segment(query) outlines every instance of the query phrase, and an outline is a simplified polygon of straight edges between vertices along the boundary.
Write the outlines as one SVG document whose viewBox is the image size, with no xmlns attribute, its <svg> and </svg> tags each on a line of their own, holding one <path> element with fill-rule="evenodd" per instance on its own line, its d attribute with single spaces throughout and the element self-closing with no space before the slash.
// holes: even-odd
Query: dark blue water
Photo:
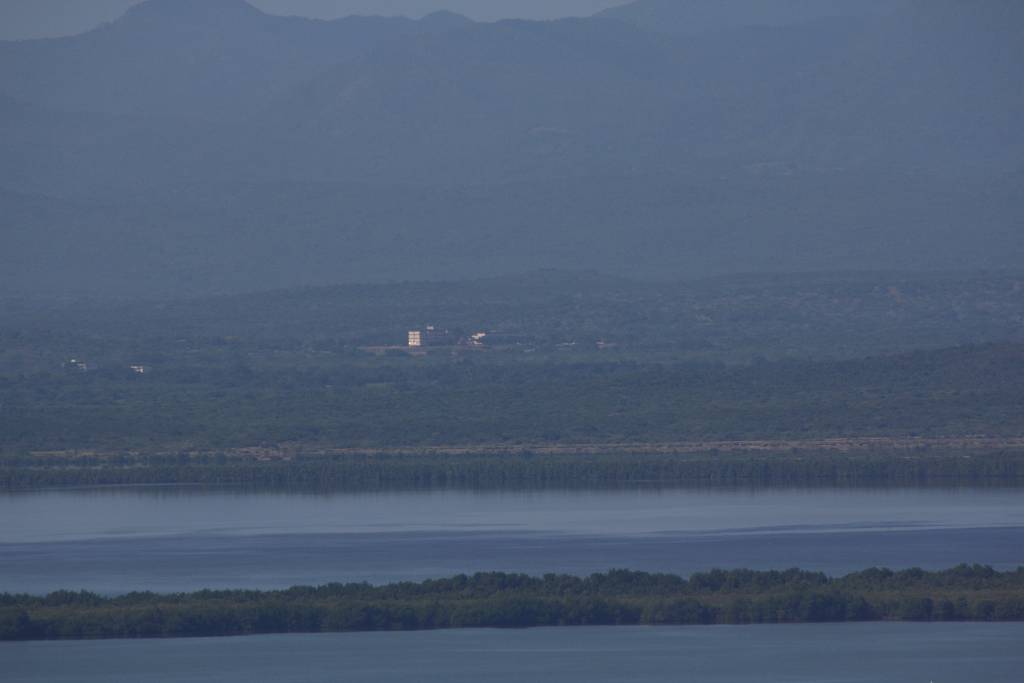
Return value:
<svg viewBox="0 0 1024 683">
<path fill-rule="evenodd" d="M 274 588 L 339 581 L 387 582 L 489 570 L 586 574 L 614 567 L 685 573 L 717 567 L 782 568 L 797 566 L 839 574 L 872 566 L 944 568 L 963 562 L 981 562 L 1005 569 L 1024 565 L 1024 492 L 1003 490 L 769 491 L 664 491 L 489 493 L 445 492 L 323 496 L 170 490 L 109 490 L 0 495 L 0 591 L 42 593 L 66 587 L 112 593 L 134 590 L 179 591 L 221 587 Z"/>
<path fill-rule="evenodd" d="M 840 574 L 873 566 L 947 568 L 963 562 L 979 562 L 1006 569 L 1024 565 L 1024 527 L 998 528 L 853 532 L 823 528 L 813 532 L 776 531 L 752 534 L 670 533 L 637 536 L 522 533 L 421 532 L 417 533 L 193 536 L 0 545 L 0 579 L 6 592 L 44 593 L 62 587 L 112 593 L 140 590 L 174 592 L 210 588 L 280 588 L 337 581 L 366 581 L 377 583 L 443 577 L 479 571 L 508 571 L 541 574 L 548 572 L 586 574 L 620 568 L 685 574 L 715 568 L 786 568 L 794 566 Z"/>
<path fill-rule="evenodd" d="M 7 683 L 201 683 L 335 683 L 342 680 L 364 683 L 405 683 L 426 681 L 520 683 L 622 683 L 678 682 L 719 683 L 1020 683 L 1024 669 L 1024 624 L 877 624 L 728 627 L 598 628 L 541 629 L 521 631 L 472 630 L 436 632 L 282 636 L 197 640 L 0 643 L 1 678 Z"/>
</svg>

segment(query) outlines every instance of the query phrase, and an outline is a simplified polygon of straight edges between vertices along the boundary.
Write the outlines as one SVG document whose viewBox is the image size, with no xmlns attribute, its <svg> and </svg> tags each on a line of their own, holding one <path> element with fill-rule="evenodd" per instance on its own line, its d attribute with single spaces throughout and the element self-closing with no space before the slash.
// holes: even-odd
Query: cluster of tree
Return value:
<svg viewBox="0 0 1024 683">
<path fill-rule="evenodd" d="M 533 626 L 788 623 L 888 620 L 935 621 L 963 620 L 1006 621 L 1024 620 L 1024 569 L 1000 573 L 988 567 L 963 565 L 946 571 L 872 569 L 839 578 L 794 569 L 785 571 L 720 570 L 684 577 L 619 570 L 584 578 L 564 575 L 533 576 L 493 573 L 393 585 L 339 584 L 274 591 L 208 591 L 171 595 L 135 593 L 117 597 L 62 591 L 43 597 L 0 594 L 0 640 L 76 638 L 225 636 L 263 633 L 410 630 L 470 627 L 520 628 Z"/>
<path fill-rule="evenodd" d="M 368 491 L 447 488 L 484 489 L 520 489 L 661 486 L 908 486 L 1021 485 L 1024 481 L 1024 450 L 989 451 L 921 449 L 896 453 L 883 449 L 848 452 L 812 451 L 665 453 L 560 453 L 448 454 L 426 453 L 328 455 L 311 453 L 285 459 L 261 460 L 256 454 L 212 453 L 76 455 L 67 454 L 0 456 L 0 489 L 16 490 L 68 486 L 150 485 L 188 484 L 319 491 Z"/>
<path fill-rule="evenodd" d="M 1018 436 L 1024 432 L 1024 345 L 1006 344 L 924 351 L 898 356 L 842 361 L 777 361 L 741 366 L 633 361 L 566 363 L 540 361 L 509 363 L 432 361 L 307 367 L 252 366 L 226 352 L 209 366 L 193 365 L 138 375 L 126 370 L 116 373 L 80 372 L 0 377 L 0 448 L 8 452 L 71 449 L 225 448 L 294 442 L 355 447 L 504 444 L 672 442 L 693 440 L 788 439 L 848 436 L 958 436 L 967 434 Z"/>
</svg>

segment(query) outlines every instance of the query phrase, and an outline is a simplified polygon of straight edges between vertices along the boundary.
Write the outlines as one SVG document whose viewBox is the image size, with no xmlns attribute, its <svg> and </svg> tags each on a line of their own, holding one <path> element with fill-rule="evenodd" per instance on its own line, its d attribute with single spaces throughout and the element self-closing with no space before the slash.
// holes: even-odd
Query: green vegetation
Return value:
<svg viewBox="0 0 1024 683">
<path fill-rule="evenodd" d="M 43 597 L 0 595 L 0 640 L 28 639 L 221 636 L 266 633 L 413 630 L 473 627 L 522 627 L 588 625 L 737 624 L 895 620 L 918 621 L 1024 621 L 1024 568 L 1002 574 L 987 567 L 965 565 L 946 571 L 872 569 L 839 578 L 797 570 L 777 571 L 722 570 L 682 577 L 619 570 L 583 578 L 561 575 L 530 576 L 494 573 L 376 587 L 366 584 L 332 584 L 316 588 L 298 587 L 282 591 L 209 591 L 171 595 L 135 593 L 117 597 L 62 591 Z"/>
<path fill-rule="evenodd" d="M 1020 482 L 1024 417 L 1023 279 L 1009 274 L 907 276 L 874 274 L 734 278 L 685 283 L 638 283 L 594 275 L 545 272 L 528 277 L 453 283 L 352 286 L 162 303 L 65 302 L 0 299 L 0 487 L 185 483 L 366 489 L 425 486 L 547 486 L 665 484 L 871 484 Z M 433 348 L 423 355 L 366 346 L 402 344 L 407 330 L 434 322 L 453 330 L 453 341 L 479 329 L 491 331 L 489 348 Z M 886 446 L 884 439 L 957 439 L 987 436 L 986 444 Z M 882 438 L 876 445 L 808 449 L 808 440 Z M 773 442 L 758 453 L 729 445 L 749 439 Z M 672 444 L 710 441 L 723 445 L 672 449 Z"/>
<path fill-rule="evenodd" d="M 420 359 L 318 368 L 252 366 L 224 357 L 215 362 L 164 368 L 144 376 L 125 371 L 72 372 L 0 378 L 0 447 L 9 454 L 43 450 L 214 449 L 294 443 L 337 447 L 374 448 L 496 444 L 554 444 L 659 443 L 698 440 L 805 439 L 818 437 L 1024 435 L 1024 345 L 1000 345 L 921 352 L 900 356 L 835 362 L 767 362 L 744 366 L 642 363 L 500 363 Z"/>
<path fill-rule="evenodd" d="M 588 273 L 544 271 L 525 276 L 456 282 L 361 285 L 286 290 L 191 300 L 139 302 L 0 298 L 0 377 L 55 372 L 69 356 L 81 357 L 102 369 L 125 368 L 131 363 L 146 363 L 161 373 L 187 367 L 198 370 L 242 364 L 252 367 L 323 369 L 359 363 L 363 346 L 404 344 L 407 330 L 434 324 L 462 335 L 484 330 L 523 344 L 498 343 L 507 353 L 486 355 L 493 362 L 524 361 L 538 356 L 561 363 L 589 360 L 749 362 L 754 359 L 842 359 L 1001 341 L 1024 342 L 1024 272 L 932 274 L 878 273 L 754 276 L 657 283 L 640 282 Z M 596 354 L 599 339 L 613 345 Z"/>
<path fill-rule="evenodd" d="M 1024 448 L 990 451 L 920 449 L 896 451 L 885 449 L 847 452 L 803 450 L 755 452 L 642 453 L 543 453 L 521 452 L 479 454 L 425 453 L 332 455 L 324 453 L 287 454 L 284 458 L 269 460 L 258 453 L 129 453 L 0 457 L 0 489 L 30 489 L 42 487 L 191 484 L 324 491 L 368 491 L 431 488 L 508 489 L 634 487 L 639 486 L 905 486 L 1024 485 Z"/>
</svg>

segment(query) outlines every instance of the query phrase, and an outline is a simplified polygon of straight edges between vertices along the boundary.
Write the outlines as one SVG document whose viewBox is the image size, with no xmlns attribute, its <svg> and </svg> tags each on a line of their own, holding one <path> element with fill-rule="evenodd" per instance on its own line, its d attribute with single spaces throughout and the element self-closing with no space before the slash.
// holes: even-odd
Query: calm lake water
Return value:
<svg viewBox="0 0 1024 683">
<path fill-rule="evenodd" d="M 476 683 L 480 681 L 587 683 L 678 681 L 700 683 L 1018 683 L 1024 670 L 1024 624 L 844 624 L 787 626 L 539 629 L 522 631 L 473 630 L 434 632 L 283 636 L 196 640 L 0 643 L 0 659 L 5 683 L 165 683 L 215 681 L 222 683 L 335 683 L 339 681 L 390 683 L 433 681 Z"/>
<path fill-rule="evenodd" d="M 136 590 L 179 591 L 221 587 L 273 588 L 354 580 L 380 583 L 489 570 L 586 574 L 618 567 L 686 574 L 715 567 L 784 568 L 795 566 L 838 574 L 871 566 L 945 568 L 963 562 L 981 562 L 1005 569 L 1024 565 L 1024 490 L 856 490 L 497 492 L 420 492 L 318 495 L 173 489 L 109 489 L 0 495 L 0 591 L 42 593 L 62 588 L 114 593 Z"/>
</svg>

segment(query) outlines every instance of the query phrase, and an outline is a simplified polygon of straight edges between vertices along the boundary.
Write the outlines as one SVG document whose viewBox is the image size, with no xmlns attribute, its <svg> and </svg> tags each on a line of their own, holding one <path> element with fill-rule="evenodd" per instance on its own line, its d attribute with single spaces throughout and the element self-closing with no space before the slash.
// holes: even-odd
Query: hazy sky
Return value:
<svg viewBox="0 0 1024 683">
<path fill-rule="evenodd" d="M 371 14 L 420 16 L 439 9 L 453 10 L 479 20 L 493 20 L 503 18 L 554 18 L 563 16 L 586 15 L 614 5 L 625 4 L 628 0 L 249 0 L 252 4 L 269 13 L 298 15 L 322 18 L 334 18 L 351 14 Z M 75 34 L 89 29 L 102 22 L 117 18 L 129 7 L 141 0 L 0 0 L 0 39 L 15 39 Z"/>
</svg>

